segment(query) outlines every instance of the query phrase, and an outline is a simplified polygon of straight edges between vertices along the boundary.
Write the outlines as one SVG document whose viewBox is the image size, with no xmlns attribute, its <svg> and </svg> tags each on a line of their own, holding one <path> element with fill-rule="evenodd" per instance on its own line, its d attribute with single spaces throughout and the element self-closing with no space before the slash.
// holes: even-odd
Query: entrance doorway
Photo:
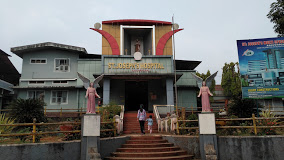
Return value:
<svg viewBox="0 0 284 160">
<path fill-rule="evenodd" d="M 125 84 L 125 111 L 136 111 L 140 108 L 140 104 L 143 104 L 146 111 L 148 110 L 148 81 L 126 81 Z"/>
</svg>

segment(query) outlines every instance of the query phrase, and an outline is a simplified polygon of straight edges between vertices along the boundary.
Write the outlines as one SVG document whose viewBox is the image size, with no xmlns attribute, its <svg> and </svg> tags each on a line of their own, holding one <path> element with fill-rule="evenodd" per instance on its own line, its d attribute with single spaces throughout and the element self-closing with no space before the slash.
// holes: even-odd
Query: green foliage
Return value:
<svg viewBox="0 0 284 160">
<path fill-rule="evenodd" d="M 179 130 L 181 135 L 187 135 L 185 134 L 193 135 L 197 135 L 198 133 L 199 132 L 195 129 L 181 129 L 183 130 Z M 198 122 L 179 122 L 180 127 L 198 127 Z M 185 118 L 187 119 L 185 120 L 198 120 L 198 118 L 196 114 L 191 114 Z M 182 117 L 177 118 L 180 120 L 182 120 Z"/>
<path fill-rule="evenodd" d="M 111 102 L 111 103 L 107 105 L 104 107 L 100 108 L 100 113 L 103 115 L 101 116 L 102 120 L 100 121 L 105 122 L 113 122 L 113 117 L 116 115 L 120 115 L 121 109 L 121 107 L 114 102 Z M 101 130 L 108 129 L 115 129 L 114 123 L 109 123 L 105 124 L 101 124 Z M 108 131 L 104 132 L 101 132 L 100 138 L 101 137 L 110 137 L 114 136 L 114 132 L 112 131 Z"/>
<path fill-rule="evenodd" d="M 260 120 L 255 121 L 257 122 L 257 126 L 276 126 L 278 125 L 277 121 L 279 120 L 277 119 L 264 119 Z M 276 133 L 276 128 L 263 128 L 259 130 L 259 134 L 264 135 L 275 135 Z M 273 113 L 267 110 L 268 111 L 262 111 L 261 116 L 261 117 L 268 118 L 272 118 L 277 117 Z"/>
<path fill-rule="evenodd" d="M 46 122 L 46 119 L 44 115 L 44 107 L 42 107 L 46 104 L 41 100 L 37 99 L 15 99 L 10 103 L 9 108 L 13 110 L 8 114 L 13 118 L 16 119 L 16 122 L 21 123 L 32 123 L 34 118 L 36 118 L 36 121 L 39 122 Z"/>
<path fill-rule="evenodd" d="M 267 15 L 267 16 L 270 20 L 271 22 L 275 24 L 273 28 L 274 28 L 275 32 L 279 34 L 278 35 L 279 37 L 283 37 L 284 35 L 284 1 L 282 0 L 277 0 L 277 2 L 272 3 L 270 7 L 271 8 L 270 11 Z"/>
<path fill-rule="evenodd" d="M 5 112 L 4 114 L 0 114 L 0 124 L 14 124 L 15 121 L 16 120 L 5 116 Z M 14 126 L 0 126 L 0 134 L 4 134 L 11 133 L 11 131 L 16 127 Z"/>
<path fill-rule="evenodd" d="M 108 120 L 112 119 L 115 115 L 120 115 L 121 109 L 121 107 L 115 103 L 113 102 L 110 103 L 104 107 L 101 107 L 100 109 L 100 113 L 104 113 L 102 114 L 107 113 L 104 115 L 104 119 L 108 121 Z"/>
<path fill-rule="evenodd" d="M 224 66 L 222 69 L 223 70 L 222 77 L 221 85 L 224 90 L 224 94 L 227 96 L 232 97 L 239 97 L 241 94 L 241 84 L 240 77 L 239 66 L 238 62 L 234 63 L 232 62 L 228 64 L 226 62 Z M 237 70 L 236 72 L 236 68 L 237 66 Z"/>
<path fill-rule="evenodd" d="M 253 113 L 257 114 L 256 113 L 257 103 L 255 100 L 249 99 L 242 99 L 239 97 L 237 97 L 233 99 L 229 105 L 228 112 L 229 115 L 234 115 L 240 118 L 251 118 Z M 262 107 L 259 103 L 258 106 L 260 108 Z"/>
<path fill-rule="evenodd" d="M 196 75 L 200 77 L 204 80 L 208 77 L 212 75 L 211 74 L 209 70 L 208 70 L 206 74 L 202 73 L 196 72 Z M 215 79 L 213 79 L 211 85 L 209 89 L 212 94 L 214 94 L 216 82 Z"/>
</svg>

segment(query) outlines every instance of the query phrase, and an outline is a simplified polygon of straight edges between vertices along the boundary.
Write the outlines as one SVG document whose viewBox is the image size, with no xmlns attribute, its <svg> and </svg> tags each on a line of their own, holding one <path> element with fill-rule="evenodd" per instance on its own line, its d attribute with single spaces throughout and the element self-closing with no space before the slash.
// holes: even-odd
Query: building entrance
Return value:
<svg viewBox="0 0 284 160">
<path fill-rule="evenodd" d="M 141 103 L 142 104 L 143 104 L 146 111 L 148 110 L 148 81 L 126 81 L 125 84 L 125 111 L 137 111 L 139 108 Z"/>
</svg>

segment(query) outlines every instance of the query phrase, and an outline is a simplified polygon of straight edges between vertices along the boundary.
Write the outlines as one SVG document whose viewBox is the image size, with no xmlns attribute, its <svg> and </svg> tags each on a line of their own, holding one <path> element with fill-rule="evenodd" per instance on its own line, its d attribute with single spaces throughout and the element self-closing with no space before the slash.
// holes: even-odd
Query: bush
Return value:
<svg viewBox="0 0 284 160">
<path fill-rule="evenodd" d="M 111 103 L 105 106 L 106 107 L 101 107 L 100 109 L 100 113 L 102 113 L 104 118 L 104 121 L 108 121 L 112 119 L 115 115 L 120 115 L 121 109 L 121 107 L 113 102 L 111 102 Z"/>
<path fill-rule="evenodd" d="M 121 107 L 115 103 L 113 102 L 111 102 L 111 103 L 105 106 L 100 108 L 101 117 L 101 121 L 104 122 L 113 122 L 113 117 L 116 115 L 120 115 L 121 109 Z M 115 129 L 115 125 L 114 127 L 113 123 L 110 123 L 106 124 L 101 124 L 101 130 L 108 129 Z M 108 131 L 106 132 L 101 132 L 101 137 L 110 137 L 114 136 L 114 135 L 113 131 Z"/>
<path fill-rule="evenodd" d="M 259 126 L 274 126 L 278 125 L 277 121 L 279 120 L 276 119 L 263 119 L 261 120 L 257 120 L 256 122 L 258 127 Z M 276 129 L 274 128 L 263 128 L 258 131 L 260 131 L 259 134 L 264 135 L 275 135 L 276 133 Z M 261 117 L 268 118 L 274 118 L 275 116 L 276 115 L 271 112 L 267 110 L 268 111 L 263 111 L 262 110 Z"/>
<path fill-rule="evenodd" d="M 240 97 L 238 98 L 234 98 L 229 106 L 228 111 L 228 115 L 234 115 L 240 118 L 251 118 L 251 117 L 254 112 L 257 116 L 256 112 L 257 104 L 255 100 L 249 99 L 241 99 Z M 258 103 L 259 108 L 261 108 L 263 107 L 259 104 Z"/>
<path fill-rule="evenodd" d="M 33 119 L 36 118 L 36 121 L 39 122 L 46 122 L 46 119 L 44 115 L 44 107 L 42 107 L 46 104 L 41 100 L 37 99 L 15 99 L 9 104 L 9 108 L 13 110 L 9 113 L 10 117 L 11 117 L 17 121 L 15 122 L 22 123 L 33 123 Z"/>
<path fill-rule="evenodd" d="M 18 98 L 20 99 L 15 99 L 9 104 L 9 108 L 12 110 L 9 114 L 16 122 L 21 123 L 33 123 L 33 119 L 36 118 L 36 122 L 46 122 L 47 119 L 46 118 L 44 115 L 44 107 L 45 103 L 42 100 L 38 99 L 24 99 Z M 21 126 L 16 128 L 18 134 L 19 133 L 28 133 L 32 132 L 32 128 L 30 127 Z M 28 139 L 30 138 L 27 138 L 32 136 L 19 136 L 19 137 L 23 143 L 24 142 Z M 37 132 L 39 132 L 46 127 L 41 126 L 36 128 Z M 36 142 L 39 142 L 41 137 L 42 136 L 38 135 L 36 137 Z"/>
<path fill-rule="evenodd" d="M 14 124 L 15 119 L 10 118 L 5 116 L 5 114 L 0 114 L 0 124 Z M 11 133 L 11 131 L 16 127 L 14 126 L 0 126 L 0 134 L 4 134 Z"/>
</svg>

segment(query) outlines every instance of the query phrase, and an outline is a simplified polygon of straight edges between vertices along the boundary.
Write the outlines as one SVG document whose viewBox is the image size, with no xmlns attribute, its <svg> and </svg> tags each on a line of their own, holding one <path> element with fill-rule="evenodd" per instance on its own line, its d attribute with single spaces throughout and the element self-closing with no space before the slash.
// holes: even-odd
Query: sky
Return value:
<svg viewBox="0 0 284 160">
<path fill-rule="evenodd" d="M 101 54 L 102 39 L 101 35 L 89 29 L 93 27 L 96 22 L 100 23 L 105 20 L 128 19 L 144 19 L 168 21 L 172 21 L 172 16 L 174 16 L 174 21 L 179 24 L 180 28 L 185 28 L 175 35 L 176 59 L 203 61 L 196 69 L 199 73 L 206 73 L 209 69 L 211 73 L 219 71 L 216 80 L 217 84 L 221 84 L 222 72 L 222 68 L 225 63 L 238 62 L 238 57 L 236 40 L 277 37 L 273 29 L 274 26 L 266 16 L 270 9 L 270 4 L 277 0 L 201 0 L 197 1 L 183 0 L 176 1 L 162 0 L 145 0 L 141 1 L 125 0 L 59 0 L 50 0 L 46 1 L 40 0 L 0 0 L 0 49 L 10 55 L 10 59 L 20 73 L 22 66 L 22 59 L 10 52 L 10 48 L 20 46 L 46 42 L 52 42 L 83 47 L 91 54 Z"/>
</svg>

